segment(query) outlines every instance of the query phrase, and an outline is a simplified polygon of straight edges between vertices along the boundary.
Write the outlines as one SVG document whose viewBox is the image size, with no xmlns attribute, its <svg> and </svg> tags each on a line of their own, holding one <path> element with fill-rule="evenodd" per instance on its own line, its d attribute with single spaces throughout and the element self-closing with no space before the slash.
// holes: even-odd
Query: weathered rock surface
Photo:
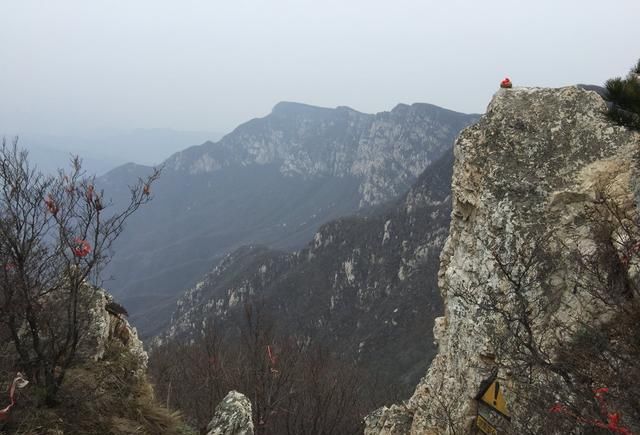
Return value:
<svg viewBox="0 0 640 435">
<path fill-rule="evenodd" d="M 114 301 L 113 296 L 101 289 L 87 288 L 92 302 L 88 308 L 89 321 L 86 330 L 82 331 L 82 336 L 79 347 L 79 356 L 81 360 L 90 360 L 97 361 L 103 358 L 107 349 L 111 342 L 116 341 L 123 345 L 125 350 L 135 357 L 138 362 L 138 371 L 140 375 L 146 374 L 148 356 L 137 333 L 136 328 L 132 327 L 124 316 L 115 314 L 108 310 L 106 306 Z"/>
<path fill-rule="evenodd" d="M 230 391 L 227 395 L 216 408 L 213 418 L 207 427 L 207 435 L 253 435 L 254 429 L 252 418 L 252 409 L 251 404 L 247 397 L 236 391 Z"/>
<path fill-rule="evenodd" d="M 378 409 L 367 416 L 366 423 L 366 429 L 368 433 L 373 433 L 381 435 L 404 435 L 410 432 L 412 423 L 413 414 L 406 407 L 399 405 L 393 405 L 389 407 L 385 406 Z"/>
<path fill-rule="evenodd" d="M 505 258 L 515 258 L 519 250 L 542 235 L 553 234 L 552 246 L 557 246 L 556 258 L 566 266 L 548 278 L 548 285 L 560 301 L 556 312 L 549 312 L 546 321 L 555 316 L 568 316 L 576 303 L 568 277 L 576 272 L 569 260 L 562 257 L 562 244 L 571 242 L 588 243 L 591 236 L 582 225 L 581 214 L 586 204 L 595 199 L 598 186 L 611 186 L 627 205 L 640 201 L 638 171 L 640 135 L 613 124 L 605 116 L 606 104 L 597 93 L 574 87 L 556 89 L 520 88 L 498 91 L 479 123 L 463 131 L 454 148 L 456 158 L 452 183 L 453 205 L 450 233 L 441 256 L 439 286 L 445 305 L 445 316 L 436 322 L 433 330 L 440 350 L 411 398 L 405 405 L 380 409 L 367 418 L 365 434 L 382 434 L 469 433 L 475 414 L 475 398 L 482 382 L 490 376 L 497 353 L 484 327 L 492 323 L 491 315 L 459 296 L 461 291 L 470 290 L 479 303 L 490 292 L 496 293 L 509 285 L 498 271 L 492 247 L 498 247 Z M 517 398 L 511 397 L 509 402 L 514 427 L 524 418 L 524 411 L 518 408 Z"/>
</svg>

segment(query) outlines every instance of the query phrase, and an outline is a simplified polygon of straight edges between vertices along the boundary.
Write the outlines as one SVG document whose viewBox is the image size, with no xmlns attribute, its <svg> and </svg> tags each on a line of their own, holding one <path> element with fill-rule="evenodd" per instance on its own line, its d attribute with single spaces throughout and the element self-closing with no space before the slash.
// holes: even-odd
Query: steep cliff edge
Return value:
<svg viewBox="0 0 640 435">
<path fill-rule="evenodd" d="M 571 347 L 583 325 L 605 325 L 616 313 L 607 311 L 607 301 L 597 300 L 582 289 L 595 288 L 593 277 L 581 259 L 593 252 L 599 240 L 588 212 L 609 203 L 636 222 L 640 185 L 638 179 L 640 135 L 613 124 L 605 117 L 606 105 L 597 93 L 572 87 L 558 89 L 518 88 L 498 91 L 479 123 L 465 129 L 456 142 L 452 185 L 453 205 L 450 233 L 441 256 L 439 284 L 445 307 L 445 316 L 436 320 L 434 332 L 440 350 L 411 399 L 405 404 L 380 409 L 367 418 L 365 434 L 469 433 L 475 424 L 482 385 L 496 376 L 506 388 L 505 396 L 511 420 L 504 419 L 504 433 L 539 433 L 539 421 L 532 421 L 528 412 L 527 391 L 518 382 L 524 374 L 514 362 L 521 356 L 512 347 L 514 337 L 522 340 L 521 330 L 528 329 L 529 347 L 522 354 L 539 352 L 538 359 L 527 365 L 532 390 L 544 374 L 548 379 L 566 377 L 569 384 L 578 382 L 570 370 L 547 374 L 542 363 L 557 369 L 563 346 Z M 627 292 L 625 305 L 637 297 L 637 265 L 625 261 L 620 276 Z M 617 266 L 630 236 L 620 236 L 620 226 L 609 216 L 607 237 L 618 237 L 621 241 L 608 255 Z M 561 386 L 547 392 L 546 410 L 563 400 Z M 579 408 L 574 420 L 576 426 L 601 420 L 581 418 Z M 609 285 L 616 278 L 611 269 L 600 269 Z M 496 338 L 506 336 L 511 332 L 509 339 L 499 342 Z M 590 385 L 598 388 L 594 373 Z M 517 324 L 522 327 L 514 333 L 510 328 Z"/>
</svg>

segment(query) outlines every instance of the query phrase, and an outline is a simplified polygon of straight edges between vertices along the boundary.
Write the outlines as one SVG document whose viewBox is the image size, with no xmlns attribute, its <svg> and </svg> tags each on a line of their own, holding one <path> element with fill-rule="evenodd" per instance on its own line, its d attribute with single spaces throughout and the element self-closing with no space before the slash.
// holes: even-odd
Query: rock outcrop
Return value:
<svg viewBox="0 0 640 435">
<path fill-rule="evenodd" d="M 216 408 L 213 418 L 207 427 L 207 435 L 253 435 L 254 429 L 252 418 L 252 409 L 251 404 L 247 397 L 236 391 L 230 391 L 227 395 Z"/>
<path fill-rule="evenodd" d="M 89 321 L 86 330 L 82 332 L 82 337 L 79 348 L 79 356 L 81 360 L 99 361 L 103 358 L 108 348 L 113 342 L 117 342 L 128 353 L 139 362 L 137 372 L 141 375 L 146 373 L 148 358 L 142 342 L 138 337 L 136 328 L 132 327 L 123 315 L 114 313 L 107 308 L 114 300 L 112 295 L 101 289 L 86 288 L 91 293 L 90 298 L 92 302 L 88 308 Z"/>
<path fill-rule="evenodd" d="M 556 89 L 520 88 L 499 91 L 478 123 L 464 130 L 455 144 L 455 161 L 452 185 L 453 209 L 449 236 L 441 255 L 439 285 L 445 307 L 445 315 L 435 322 L 434 333 L 440 350 L 408 403 L 380 409 L 367 418 L 365 433 L 369 435 L 471 433 L 477 406 L 476 398 L 484 381 L 490 378 L 498 364 L 511 356 L 496 348 L 489 326 L 498 324 L 495 313 L 480 309 L 492 295 L 507 294 L 511 285 L 500 268 L 498 256 L 510 267 L 518 267 L 519 255 L 543 238 L 557 267 L 545 271 L 543 262 L 532 264 L 540 281 L 523 293 L 526 305 L 543 298 L 554 301 L 545 306 L 544 320 L 532 323 L 534 333 L 562 318 L 569 332 L 580 302 L 574 283 L 583 278 L 564 250 L 572 244 L 583 250 L 593 245 L 593 235 L 585 222 L 584 208 L 598 200 L 599 189 L 605 187 L 614 193 L 622 207 L 636 207 L 640 199 L 639 167 L 640 135 L 610 122 L 605 116 L 606 104 L 597 93 L 573 87 Z M 518 397 L 513 393 L 508 399 L 512 427 L 516 427 L 526 419 L 526 410 L 519 407 Z M 498 373 L 499 378 L 508 386 L 511 373 Z M 542 343 L 553 343 L 546 335 Z"/>
</svg>

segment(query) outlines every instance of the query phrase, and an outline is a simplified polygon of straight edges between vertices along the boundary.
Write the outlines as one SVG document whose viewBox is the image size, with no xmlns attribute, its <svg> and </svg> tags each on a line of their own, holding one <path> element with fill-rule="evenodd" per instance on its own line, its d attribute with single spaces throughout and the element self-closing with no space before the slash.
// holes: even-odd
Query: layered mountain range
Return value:
<svg viewBox="0 0 640 435">
<path fill-rule="evenodd" d="M 442 312 L 441 302 L 437 289 L 437 273 L 440 252 L 446 237 L 450 214 L 450 182 L 453 156 L 450 150 L 441 159 L 429 166 L 409 192 L 386 209 L 365 217 L 342 218 L 323 225 L 304 249 L 290 254 L 273 251 L 263 247 L 245 246 L 228 255 L 203 279 L 181 297 L 166 338 L 188 338 L 211 321 L 227 330 L 247 302 L 263 304 L 265 309 L 287 333 L 321 341 L 342 356 L 359 362 L 360 366 L 371 371 L 382 385 L 397 385 L 404 392 L 419 379 L 435 349 L 430 335 L 434 319 Z"/>
<path fill-rule="evenodd" d="M 116 248 L 118 254 L 108 270 L 115 280 L 107 284 L 128 309 L 134 322 L 146 337 L 161 332 L 166 325 L 179 294 L 196 283 L 225 254 L 247 244 L 264 245 L 273 249 L 290 250 L 301 248 L 325 222 L 382 204 L 406 192 L 430 164 L 448 152 L 460 130 L 475 120 L 477 116 L 458 113 L 427 104 L 399 105 L 389 112 L 364 114 L 346 107 L 328 109 L 293 103 L 279 103 L 268 116 L 246 122 L 216 143 L 207 142 L 174 155 L 164 162 L 162 178 L 153 187 L 154 200 L 131 219 Z M 128 195 L 127 186 L 151 171 L 149 167 L 130 164 L 118 168 L 99 179 L 97 184 L 111 194 L 116 204 Z"/>
</svg>

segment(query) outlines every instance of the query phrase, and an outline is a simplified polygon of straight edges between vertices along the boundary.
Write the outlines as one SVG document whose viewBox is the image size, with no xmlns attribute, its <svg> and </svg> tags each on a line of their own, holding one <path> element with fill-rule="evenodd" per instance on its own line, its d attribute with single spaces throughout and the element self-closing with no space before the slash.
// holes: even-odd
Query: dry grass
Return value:
<svg viewBox="0 0 640 435">
<path fill-rule="evenodd" d="M 39 408 L 35 406 L 41 393 L 36 387 L 30 386 L 21 392 L 18 404 L 11 416 L 11 420 L 0 430 L 0 434 L 41 435 L 83 434 L 120 435 L 185 435 L 193 433 L 184 424 L 179 414 L 168 410 L 155 401 L 152 387 L 145 378 L 137 375 L 138 361 L 118 343 L 113 343 L 104 359 L 99 362 L 83 364 L 68 371 L 60 393 L 60 404 L 53 408 Z"/>
</svg>

